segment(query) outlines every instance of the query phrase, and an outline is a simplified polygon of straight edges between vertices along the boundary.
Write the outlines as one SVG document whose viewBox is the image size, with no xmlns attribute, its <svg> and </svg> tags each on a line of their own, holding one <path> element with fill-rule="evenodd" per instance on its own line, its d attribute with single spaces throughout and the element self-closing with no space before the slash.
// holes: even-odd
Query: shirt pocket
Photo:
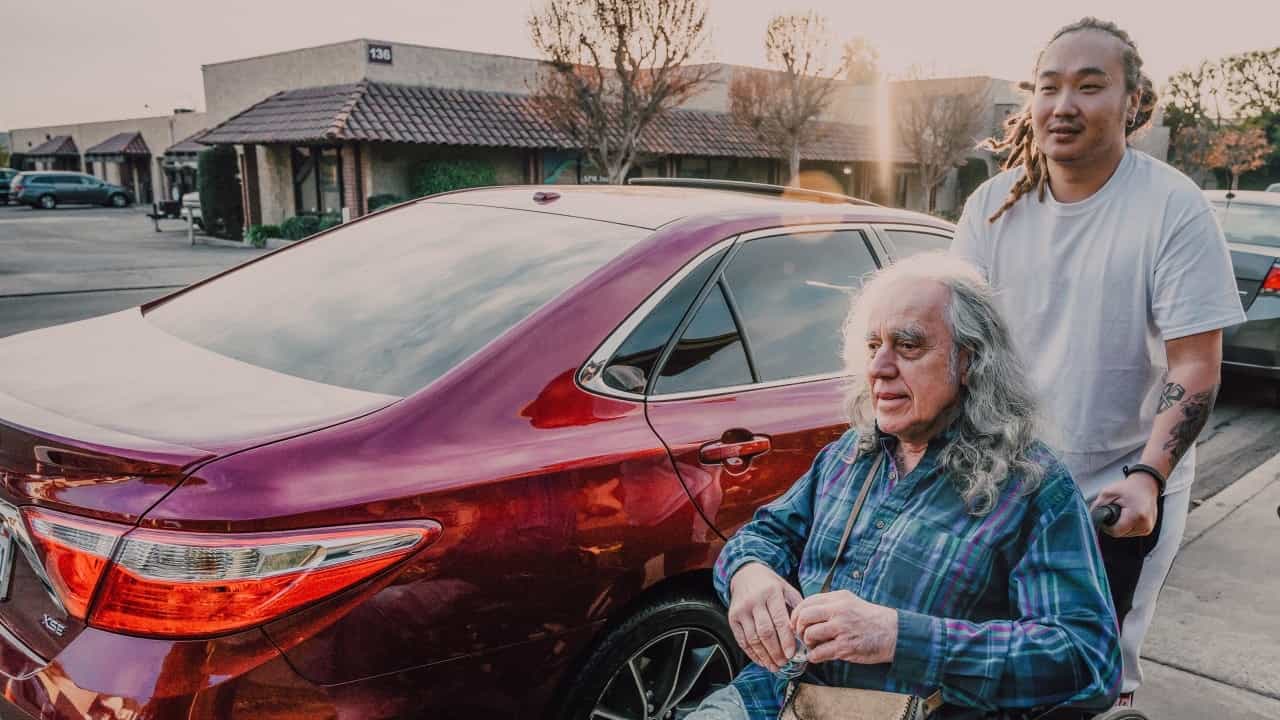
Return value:
<svg viewBox="0 0 1280 720">
<path fill-rule="evenodd" d="M 903 516 L 890 526 L 874 557 L 878 572 L 877 595 L 881 604 L 942 617 L 963 617 L 975 606 L 990 574 L 993 558 L 993 550 L 984 544 L 972 541 L 932 524 Z"/>
</svg>

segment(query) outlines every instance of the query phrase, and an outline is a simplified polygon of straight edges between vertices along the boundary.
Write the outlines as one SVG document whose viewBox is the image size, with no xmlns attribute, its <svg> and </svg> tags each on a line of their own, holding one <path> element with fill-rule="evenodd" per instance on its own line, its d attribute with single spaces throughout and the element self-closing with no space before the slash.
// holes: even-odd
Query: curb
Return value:
<svg viewBox="0 0 1280 720">
<path fill-rule="evenodd" d="M 1206 533 L 1240 507 L 1275 483 L 1280 481 L 1280 453 L 1278 453 L 1218 493 L 1207 499 L 1188 516 L 1184 533 L 1180 548 L 1184 548 Z"/>
</svg>

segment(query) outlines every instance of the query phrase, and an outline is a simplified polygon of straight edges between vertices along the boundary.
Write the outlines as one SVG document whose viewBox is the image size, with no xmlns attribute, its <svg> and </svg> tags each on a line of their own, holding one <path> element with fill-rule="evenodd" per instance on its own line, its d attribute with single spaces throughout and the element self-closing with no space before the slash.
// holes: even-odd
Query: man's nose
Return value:
<svg viewBox="0 0 1280 720">
<path fill-rule="evenodd" d="M 887 347 L 881 347 L 874 352 L 868 366 L 868 370 L 871 375 L 878 378 L 888 377 L 892 377 L 896 375 L 896 365 L 894 361 L 893 353 L 891 349 Z"/>
<path fill-rule="evenodd" d="M 1063 89 L 1058 94 L 1054 102 L 1053 111 L 1054 116 L 1059 116 L 1072 117 L 1078 114 L 1078 107 L 1076 101 L 1074 92 L 1069 89 Z"/>
</svg>

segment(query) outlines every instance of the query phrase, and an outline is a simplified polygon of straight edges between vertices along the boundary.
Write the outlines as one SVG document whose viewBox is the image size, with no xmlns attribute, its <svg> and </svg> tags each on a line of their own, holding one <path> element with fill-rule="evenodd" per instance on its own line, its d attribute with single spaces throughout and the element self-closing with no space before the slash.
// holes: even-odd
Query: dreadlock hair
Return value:
<svg viewBox="0 0 1280 720">
<path fill-rule="evenodd" d="M 1010 116 L 1004 123 L 1004 135 L 1001 139 L 991 138 L 981 143 L 980 148 L 996 153 L 1009 151 L 1001 169 L 1008 170 L 1021 166 L 1025 168 L 1024 174 L 1015 182 L 1002 206 L 988 220 L 993 223 L 1015 204 L 1023 195 L 1035 190 L 1040 201 L 1044 200 L 1048 178 L 1045 155 L 1036 145 L 1032 126 L 1031 107 L 1029 101 L 1020 112 Z M 1137 112 L 1133 120 L 1127 123 L 1125 131 L 1126 138 L 1149 122 L 1156 106 L 1157 96 L 1151 80 L 1142 70 L 1143 61 L 1133 41 L 1128 34 L 1114 23 L 1093 17 L 1086 17 L 1058 30 L 1045 47 L 1068 33 L 1086 30 L 1095 30 L 1107 33 L 1120 40 L 1125 45 L 1123 57 L 1126 92 L 1141 90 Z M 1035 83 L 1021 82 L 1020 89 L 1034 93 Z"/>
</svg>

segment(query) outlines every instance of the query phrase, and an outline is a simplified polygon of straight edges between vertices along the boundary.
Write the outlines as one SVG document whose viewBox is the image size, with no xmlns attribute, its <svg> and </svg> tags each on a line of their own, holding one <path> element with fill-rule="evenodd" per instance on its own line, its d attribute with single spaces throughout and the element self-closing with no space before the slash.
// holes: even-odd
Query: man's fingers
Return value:
<svg viewBox="0 0 1280 720">
<path fill-rule="evenodd" d="M 800 605 L 804 599 L 803 595 L 794 587 L 786 583 L 783 587 L 784 601 L 788 607 L 794 608 Z"/>
<path fill-rule="evenodd" d="M 761 605 L 755 609 L 754 617 L 757 633 L 767 655 L 772 663 L 771 670 L 775 670 L 787 659 L 783 654 L 779 637 L 767 607 Z"/>
<path fill-rule="evenodd" d="M 790 658 L 796 651 L 793 631 L 790 626 L 789 617 L 782 595 L 770 597 L 768 601 L 768 609 L 775 631 L 779 638 L 781 651 L 785 660 Z"/>
<path fill-rule="evenodd" d="M 833 622 L 818 622 L 807 627 L 802 636 L 803 641 L 808 648 L 814 648 L 826 643 L 835 638 L 838 634 L 839 630 Z"/>
</svg>

